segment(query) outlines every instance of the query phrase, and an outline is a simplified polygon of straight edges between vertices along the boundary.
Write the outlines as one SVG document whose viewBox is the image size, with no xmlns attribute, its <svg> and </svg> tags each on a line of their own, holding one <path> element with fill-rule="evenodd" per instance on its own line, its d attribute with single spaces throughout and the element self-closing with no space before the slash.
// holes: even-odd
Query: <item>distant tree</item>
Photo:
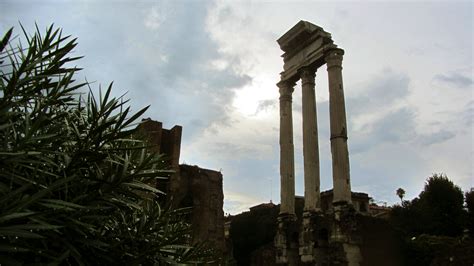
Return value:
<svg viewBox="0 0 474 266">
<path fill-rule="evenodd" d="M 155 201 L 159 192 L 153 185 L 157 179 L 167 175 L 165 162 L 161 156 L 150 153 L 145 144 L 134 137 L 136 121 L 148 108 L 144 108 L 133 114 L 126 105 L 127 100 L 111 97 L 112 84 L 98 100 L 91 93 L 82 98 L 79 90 L 88 84 L 75 82 L 74 75 L 79 69 L 69 65 L 79 58 L 68 56 L 76 45 L 75 39 L 62 35 L 60 31 L 50 27 L 42 35 L 39 30 L 32 36 L 25 32 L 26 45 L 12 43 L 12 29 L 0 41 L 0 265 L 157 265 L 208 262 L 212 260 L 207 248 L 190 244 L 190 228 L 183 218 L 182 211 L 163 208 Z"/>
<path fill-rule="evenodd" d="M 401 202 L 402 204 L 403 202 L 403 198 L 405 194 L 405 190 L 401 188 L 398 188 L 396 191 L 397 196 L 400 198 Z"/>
<path fill-rule="evenodd" d="M 463 232 L 464 214 L 463 208 L 464 198 L 462 190 L 451 181 L 448 178 L 445 174 L 435 174 L 428 179 L 425 185 L 424 191 L 422 191 L 419 197 L 423 214 L 427 217 L 426 226 L 427 233 L 435 235 L 457 236 Z"/>
<path fill-rule="evenodd" d="M 465 199 L 467 211 L 467 229 L 469 229 L 469 232 L 471 236 L 474 236 L 474 191 L 472 188 L 471 191 L 465 193 Z"/>
<path fill-rule="evenodd" d="M 463 209 L 463 194 L 460 188 L 451 181 L 443 174 L 433 174 L 433 176 L 427 179 L 424 189 L 417 198 L 411 201 L 406 201 L 402 202 L 402 206 L 395 206 L 392 210 L 391 219 L 395 226 L 396 226 L 410 235 L 426 234 L 452 236 L 457 236 L 462 233 L 465 220 L 465 213 Z"/>
<path fill-rule="evenodd" d="M 466 207 L 469 213 L 470 211 L 470 213 L 474 212 L 474 189 L 469 190 L 471 191 L 465 193 L 465 197 Z"/>
</svg>

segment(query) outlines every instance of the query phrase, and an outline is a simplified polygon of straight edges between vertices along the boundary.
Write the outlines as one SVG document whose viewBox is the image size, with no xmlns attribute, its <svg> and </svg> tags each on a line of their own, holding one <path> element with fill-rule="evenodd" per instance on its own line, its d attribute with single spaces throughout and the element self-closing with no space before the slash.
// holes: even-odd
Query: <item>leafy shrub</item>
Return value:
<svg viewBox="0 0 474 266">
<path fill-rule="evenodd" d="M 69 66 L 81 57 L 68 57 L 76 45 L 76 40 L 62 35 L 61 31 L 50 26 L 43 36 L 38 29 L 31 37 L 22 27 L 27 46 L 25 48 L 19 40 L 16 46 L 12 44 L 12 29 L 7 32 L 0 43 L 0 264 L 48 263 L 59 264 L 154 264 L 192 263 L 212 261 L 211 251 L 201 245 L 190 246 L 189 226 L 183 219 L 183 210 L 162 209 L 155 199 L 161 192 L 155 188 L 156 179 L 167 177 L 166 163 L 162 156 L 150 153 L 143 142 L 133 137 L 137 120 L 148 107 L 132 113 L 125 99 L 111 97 L 112 83 L 98 100 L 90 91 L 85 97 L 81 93 L 89 84 L 74 81 L 74 74 L 81 69 Z"/>
</svg>

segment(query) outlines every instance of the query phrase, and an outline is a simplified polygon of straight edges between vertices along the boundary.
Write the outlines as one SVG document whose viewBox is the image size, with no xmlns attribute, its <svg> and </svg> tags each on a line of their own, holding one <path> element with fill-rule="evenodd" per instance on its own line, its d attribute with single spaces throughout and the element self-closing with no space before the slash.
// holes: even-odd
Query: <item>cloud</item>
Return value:
<svg viewBox="0 0 474 266">
<path fill-rule="evenodd" d="M 350 113 L 355 116 L 370 113 L 374 111 L 387 110 L 395 103 L 405 98 L 409 95 L 409 90 L 410 78 L 404 73 L 399 73 L 389 69 L 385 69 L 363 83 L 358 86 L 361 88 L 355 88 L 354 91 L 358 91 L 359 93 L 355 95 L 347 95 L 347 108 Z"/>
<path fill-rule="evenodd" d="M 428 135 L 423 135 L 419 136 L 420 142 L 423 145 L 427 146 L 446 141 L 455 137 L 457 135 L 454 133 L 446 130 L 442 130 Z"/>
<path fill-rule="evenodd" d="M 156 7 L 152 7 L 147 16 L 145 17 L 144 22 L 145 26 L 153 30 L 157 30 L 165 19 L 163 12 L 159 12 L 162 10 L 160 10 Z"/>
<path fill-rule="evenodd" d="M 114 12 L 109 12 L 110 4 L 91 2 L 82 2 L 71 7 L 62 4 L 58 7 L 61 11 L 55 19 L 56 24 L 64 27 L 66 32 L 79 37 L 78 53 L 86 57 L 78 63 L 85 69 L 81 74 L 94 81 L 105 83 L 114 80 L 114 93 L 118 95 L 128 91 L 127 97 L 131 99 L 131 107 L 152 106 L 145 115 L 161 121 L 169 127 L 178 124 L 184 126 L 183 137 L 184 141 L 191 141 L 214 124 L 227 125 L 231 119 L 229 114 L 236 89 L 252 82 L 251 76 L 236 71 L 239 60 L 227 60 L 228 64 L 223 68 L 212 67 L 212 62 L 225 59 L 219 51 L 219 47 L 205 29 L 208 10 L 212 3 L 208 2 L 165 2 L 146 2 L 134 5 L 124 2 L 114 3 Z M 43 5 L 44 14 L 54 13 L 55 5 Z M 38 18 L 40 24 L 46 23 L 44 19 Z"/>
<path fill-rule="evenodd" d="M 390 69 L 385 69 L 358 86 L 363 88 L 353 89 L 360 92 L 357 94 L 351 94 L 346 97 L 347 110 L 349 127 L 349 137 L 351 140 L 351 151 L 354 153 L 359 153 L 367 151 L 384 142 L 404 142 L 412 140 L 416 138 L 415 125 L 416 111 L 412 106 L 401 105 L 410 94 L 409 86 L 410 84 L 410 79 L 406 74 L 396 72 Z"/>
<path fill-rule="evenodd" d="M 415 131 L 415 115 L 413 110 L 409 108 L 401 108 L 390 112 L 374 121 L 367 122 L 365 128 L 348 133 L 351 140 L 351 152 L 354 154 L 366 152 L 383 143 L 405 143 L 413 141 L 416 139 L 417 135 Z"/>
<path fill-rule="evenodd" d="M 279 120 L 277 83 L 282 69 L 281 51 L 275 40 L 299 20 L 303 19 L 317 23 L 333 34 L 336 43 L 345 49 L 344 76 L 353 187 L 363 188 L 377 199 L 399 201 L 393 190 L 403 186 L 409 192 L 421 188 L 425 177 L 435 170 L 453 173 L 462 186 L 472 186 L 472 133 L 474 102 L 472 98 L 472 77 L 467 71 L 449 72 L 453 69 L 472 69 L 472 31 L 469 27 L 472 16 L 467 4 L 448 5 L 440 3 L 407 7 L 403 5 L 350 4 L 302 2 L 297 5 L 284 2 L 196 1 L 141 1 L 137 4 L 130 1 L 78 1 L 66 3 L 6 0 L 0 3 L 0 26 L 4 31 L 19 21 L 33 30 L 35 21 L 43 28 L 53 22 L 64 28 L 64 32 L 80 38 L 75 55 L 86 55 L 78 64 L 85 69 L 79 76 L 105 84 L 114 80 L 114 97 L 126 92 L 133 109 L 152 104 L 145 116 L 162 121 L 167 128 L 177 124 L 183 125 L 182 158 L 189 163 L 212 169 L 223 169 L 226 210 L 240 211 L 270 198 L 275 187 L 274 199 L 278 199 L 279 157 L 278 134 Z M 317 103 L 322 185 L 332 188 L 329 131 L 329 106 L 325 71 L 319 70 L 317 77 Z M 302 158 L 301 91 L 299 83 L 294 94 L 293 111 L 298 194 L 302 191 Z M 449 88 L 462 88 L 455 90 L 433 90 L 433 85 Z M 382 26 L 377 21 L 382 19 L 390 21 Z M 346 23 L 341 24 L 341 13 Z"/>
<path fill-rule="evenodd" d="M 249 207 L 262 203 L 262 199 L 260 198 L 253 197 L 248 194 L 245 194 L 226 190 L 224 193 L 225 197 L 224 198 L 225 205 L 224 203 L 224 210 L 226 213 L 237 214 L 242 212 L 249 211 Z"/>
<path fill-rule="evenodd" d="M 433 79 L 436 84 L 459 88 L 466 88 L 470 87 L 473 83 L 473 81 L 471 77 L 458 73 L 452 72 L 454 73 L 444 74 L 439 74 L 435 75 Z"/>
<path fill-rule="evenodd" d="M 474 100 L 471 100 L 465 107 L 461 115 L 462 119 L 465 123 L 466 126 L 471 127 L 471 130 L 474 123 Z"/>
<path fill-rule="evenodd" d="M 416 137 L 415 126 L 415 113 L 413 109 L 406 107 L 391 112 L 384 116 L 378 121 L 374 123 L 372 131 L 374 135 L 378 137 L 377 141 L 382 142 L 388 142 L 395 143 L 406 142 L 412 140 Z"/>
<path fill-rule="evenodd" d="M 277 100 L 267 99 L 268 100 L 263 100 L 259 101 L 257 106 L 255 114 L 258 114 L 259 112 L 266 111 L 271 108 L 275 108 L 277 103 Z"/>
</svg>

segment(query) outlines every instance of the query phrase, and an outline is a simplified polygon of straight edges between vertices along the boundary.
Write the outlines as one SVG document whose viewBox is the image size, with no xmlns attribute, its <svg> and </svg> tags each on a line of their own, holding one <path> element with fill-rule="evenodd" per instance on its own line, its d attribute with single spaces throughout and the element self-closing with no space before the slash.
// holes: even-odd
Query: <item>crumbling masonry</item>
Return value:
<svg viewBox="0 0 474 266">
<path fill-rule="evenodd" d="M 207 242 L 223 256 L 225 252 L 224 225 L 223 200 L 223 178 L 220 172 L 189 165 L 179 164 L 182 130 L 182 126 L 175 126 L 171 129 L 164 129 L 161 122 L 154 121 L 150 119 L 145 119 L 139 126 L 139 131 L 143 136 L 149 142 L 151 150 L 157 153 L 166 155 L 169 166 L 173 172 L 168 180 L 162 180 L 157 183 L 157 187 L 166 193 L 166 203 L 171 204 L 173 208 L 180 207 L 192 207 L 192 212 L 189 219 L 192 229 L 192 239 L 196 242 Z"/>
</svg>

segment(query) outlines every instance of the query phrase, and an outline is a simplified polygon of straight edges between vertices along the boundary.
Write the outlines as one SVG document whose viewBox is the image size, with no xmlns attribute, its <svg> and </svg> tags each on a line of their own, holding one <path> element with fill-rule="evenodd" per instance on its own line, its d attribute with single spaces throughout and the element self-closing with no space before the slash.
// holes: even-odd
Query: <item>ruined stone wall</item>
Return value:
<svg viewBox="0 0 474 266">
<path fill-rule="evenodd" d="M 178 199 L 183 207 L 192 206 L 191 222 L 193 229 L 193 239 L 208 242 L 215 248 L 223 252 L 225 248 L 224 227 L 222 175 L 220 172 L 188 165 L 180 165 L 180 173 L 183 187 L 183 191 L 176 191 L 175 199 Z"/>
<path fill-rule="evenodd" d="M 139 134 L 147 140 L 151 150 L 160 154 L 166 154 L 165 158 L 169 163 L 169 168 L 174 171 L 168 180 L 161 181 L 156 184 L 157 188 L 167 193 L 166 202 L 175 208 L 182 207 L 191 207 L 192 211 L 190 219 L 193 241 L 204 241 L 209 242 L 212 246 L 223 254 L 225 250 L 224 229 L 223 196 L 223 178 L 221 172 L 200 168 L 197 166 L 179 165 L 182 130 L 182 126 L 175 126 L 171 129 L 164 129 L 161 122 L 145 119 L 139 126 Z"/>
<path fill-rule="evenodd" d="M 356 211 L 361 213 L 368 214 L 369 214 L 369 198 L 368 194 L 360 192 L 351 192 L 351 200 L 352 204 Z M 333 210 L 333 190 L 331 189 L 326 191 L 321 192 L 320 201 L 321 199 L 321 210 L 324 212 L 332 212 Z"/>
<path fill-rule="evenodd" d="M 145 140 L 146 140 L 150 150 L 159 154 L 165 154 L 165 159 L 169 164 L 169 169 L 173 171 L 168 180 L 162 180 L 154 184 L 157 188 L 166 193 L 167 197 L 165 201 L 169 202 L 174 190 L 179 190 L 178 185 L 180 183 L 179 166 L 179 162 L 181 142 L 182 127 L 177 125 L 170 129 L 164 129 L 161 122 L 155 121 L 148 118 L 143 120 L 139 127 L 138 134 Z"/>
<path fill-rule="evenodd" d="M 171 129 L 164 129 L 161 122 L 150 120 L 152 119 L 144 119 L 139 126 L 139 134 L 143 135 L 148 142 L 151 150 L 160 154 L 166 154 L 172 168 L 177 168 L 179 163 L 181 140 L 182 130 L 182 126 L 176 125 Z"/>
</svg>

